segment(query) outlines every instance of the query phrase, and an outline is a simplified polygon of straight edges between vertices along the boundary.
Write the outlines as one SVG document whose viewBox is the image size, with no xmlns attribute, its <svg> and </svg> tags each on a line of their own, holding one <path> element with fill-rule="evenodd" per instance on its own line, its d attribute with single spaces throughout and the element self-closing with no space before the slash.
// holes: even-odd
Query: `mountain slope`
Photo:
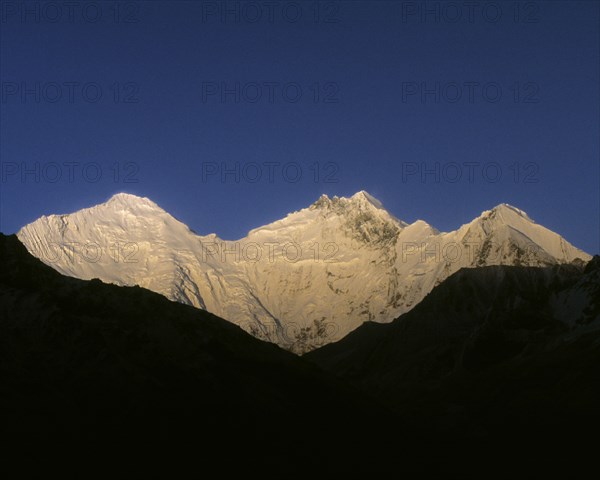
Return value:
<svg viewBox="0 0 600 480">
<path fill-rule="evenodd" d="M 269 343 L 259 341 L 232 324 L 195 308 L 172 302 L 159 295 L 137 287 L 122 287 L 64 277 L 29 255 L 17 238 L 0 235 L 0 414 L 3 426 L 1 435 L 4 445 L 40 444 L 44 449 L 63 443 L 84 445 L 92 449 L 115 444 L 125 451 L 156 449 L 165 456 L 167 449 L 189 444 L 207 458 L 228 456 L 232 462 L 250 470 L 267 468 L 274 473 L 315 469 L 322 471 L 373 470 L 373 464 L 386 467 L 385 451 L 368 440 L 377 434 L 382 423 L 406 432 L 393 447 L 408 451 L 420 442 L 385 409 L 309 363 Z"/>
<path fill-rule="evenodd" d="M 388 322 L 414 307 L 437 285 L 460 268 L 502 264 L 538 266 L 589 260 L 589 255 L 575 248 L 558 235 L 533 222 L 523 211 L 502 204 L 453 232 L 440 232 L 423 221 L 406 224 L 386 211 L 381 203 L 366 192 L 359 192 L 350 198 L 323 196 L 308 208 L 289 214 L 286 218 L 253 230 L 244 238 L 234 242 L 221 240 L 215 235 L 199 236 L 148 199 L 126 194 L 117 194 L 106 203 L 68 215 L 42 217 L 18 231 L 18 237 L 32 254 L 64 274 L 84 279 L 97 278 L 120 285 L 138 285 L 162 294 L 170 299 L 202 308 L 239 325 L 248 332 L 300 353 L 339 339 L 366 321 Z"/>
<path fill-rule="evenodd" d="M 340 341 L 309 353 L 305 357 L 382 399 L 406 419 L 436 438 L 509 442 L 552 442 L 559 446 L 567 438 L 577 442 L 600 424 L 597 405 L 600 400 L 600 378 L 597 367 L 600 360 L 600 257 L 595 257 L 585 266 L 566 265 L 541 268 L 495 266 L 459 271 L 433 290 L 418 306 L 388 325 L 365 324 Z"/>
</svg>

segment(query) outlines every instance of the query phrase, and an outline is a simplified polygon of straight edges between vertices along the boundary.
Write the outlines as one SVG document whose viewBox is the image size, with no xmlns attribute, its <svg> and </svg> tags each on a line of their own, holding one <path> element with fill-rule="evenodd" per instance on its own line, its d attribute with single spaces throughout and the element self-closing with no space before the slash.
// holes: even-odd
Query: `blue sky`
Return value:
<svg viewBox="0 0 600 480">
<path fill-rule="evenodd" d="M 54 2 L 1 2 L 0 15 L 1 138 L 0 231 L 9 234 L 44 214 L 65 213 L 102 202 L 120 190 L 149 197 L 199 233 L 215 233 L 232 240 L 252 229 L 309 205 L 322 194 L 347 196 L 364 189 L 382 201 L 392 213 L 408 223 L 422 217 L 440 230 L 452 230 L 500 202 L 518 206 L 536 220 L 590 253 L 600 252 L 600 205 L 599 2 L 475 2 L 471 10 L 457 2 L 407 2 L 345 1 L 333 2 L 120 2 L 74 2 L 70 10 Z"/>
</svg>

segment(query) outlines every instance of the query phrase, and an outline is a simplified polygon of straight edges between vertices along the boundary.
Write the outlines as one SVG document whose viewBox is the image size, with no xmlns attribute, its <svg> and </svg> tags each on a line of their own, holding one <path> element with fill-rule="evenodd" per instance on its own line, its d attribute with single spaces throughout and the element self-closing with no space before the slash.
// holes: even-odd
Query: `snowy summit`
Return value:
<svg viewBox="0 0 600 480">
<path fill-rule="evenodd" d="M 199 236 L 148 198 L 122 193 L 115 195 L 105 203 L 66 215 L 45 216 L 22 228 L 17 235 L 31 253 L 63 274 L 85 279 L 96 278 L 121 285 L 138 285 L 162 294 L 170 299 L 205 309 L 240 326 L 258 337 L 269 340 L 295 351 L 304 351 L 341 338 L 366 321 L 388 322 L 414 307 L 438 284 L 461 268 L 491 265 L 521 265 L 538 266 L 589 260 L 590 256 L 570 244 L 559 235 L 534 222 L 522 211 L 506 204 L 499 205 L 452 232 L 440 232 L 422 220 L 408 224 L 391 215 L 377 199 L 363 190 L 348 198 L 321 196 L 316 202 L 277 221 L 250 231 L 246 237 L 237 241 L 224 241 L 215 235 Z"/>
</svg>

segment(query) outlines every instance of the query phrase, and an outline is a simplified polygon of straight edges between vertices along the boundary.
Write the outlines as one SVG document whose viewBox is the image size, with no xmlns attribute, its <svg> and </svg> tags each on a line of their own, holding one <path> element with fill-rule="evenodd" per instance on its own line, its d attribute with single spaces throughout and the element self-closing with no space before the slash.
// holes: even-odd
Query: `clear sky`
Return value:
<svg viewBox="0 0 600 480">
<path fill-rule="evenodd" d="M 241 238 L 247 231 L 309 205 L 322 194 L 347 196 L 364 189 L 383 202 L 394 215 L 407 222 L 422 218 L 441 230 L 452 230 L 499 203 L 513 204 L 590 254 L 600 252 L 599 3 L 594 1 L 505 2 L 427 2 L 379 1 L 220 2 L 71 2 L 0 2 L 1 139 L 0 230 L 9 234 L 44 214 L 70 212 L 102 202 L 121 190 L 149 197 L 199 233 L 215 233 L 226 239 Z"/>
</svg>

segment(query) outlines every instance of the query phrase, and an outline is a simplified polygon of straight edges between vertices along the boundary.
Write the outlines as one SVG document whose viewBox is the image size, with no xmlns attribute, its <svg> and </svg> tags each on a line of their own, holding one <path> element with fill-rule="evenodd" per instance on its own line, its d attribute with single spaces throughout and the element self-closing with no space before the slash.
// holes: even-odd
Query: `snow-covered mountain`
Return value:
<svg viewBox="0 0 600 480">
<path fill-rule="evenodd" d="M 444 439 L 462 446 L 474 439 L 489 448 L 488 439 L 502 439 L 502 446 L 526 439 L 521 448 L 530 457 L 529 445 L 542 443 L 549 437 L 554 444 L 561 438 L 577 438 L 576 424 L 588 430 L 598 428 L 588 422 L 600 419 L 597 413 L 600 389 L 597 367 L 600 357 L 600 257 L 596 256 L 585 265 L 555 265 L 543 268 L 506 266 L 492 266 L 458 271 L 427 295 L 415 308 L 388 324 L 365 323 L 340 341 L 308 353 L 305 358 L 379 399 L 410 422 L 427 431 L 429 438 Z M 532 433 L 542 434 L 532 443 Z"/>
<path fill-rule="evenodd" d="M 321 196 L 314 204 L 273 223 L 250 231 L 246 237 L 237 241 L 225 241 L 213 234 L 200 237 L 149 199 L 127 194 L 117 194 L 103 204 L 66 215 L 44 216 L 19 230 L 18 237 L 32 254 L 64 274 L 84 279 L 96 278 L 121 285 L 138 285 L 162 294 L 171 299 L 205 309 L 238 325 L 257 336 L 298 352 L 303 352 L 341 338 L 366 321 L 388 322 L 414 307 L 438 284 L 460 268 L 490 265 L 516 265 L 539 266 L 590 260 L 589 255 L 573 246 L 557 234 L 537 224 L 519 209 L 503 204 L 483 213 L 471 222 L 452 232 L 440 232 L 422 220 L 407 224 L 387 212 L 381 203 L 362 190 L 350 198 Z"/>
</svg>

